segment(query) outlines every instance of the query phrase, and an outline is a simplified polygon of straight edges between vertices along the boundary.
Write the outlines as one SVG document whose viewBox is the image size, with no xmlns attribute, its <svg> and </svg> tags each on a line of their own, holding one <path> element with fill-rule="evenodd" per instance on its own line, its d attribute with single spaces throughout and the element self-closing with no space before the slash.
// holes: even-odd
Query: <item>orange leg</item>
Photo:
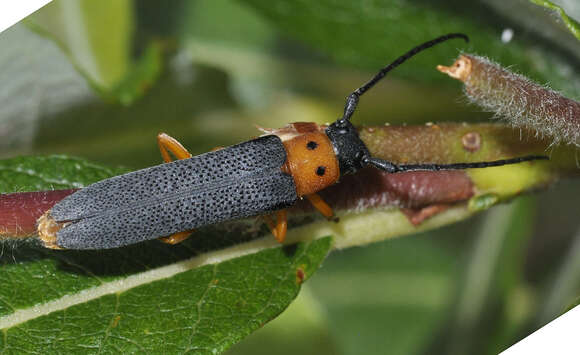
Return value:
<svg viewBox="0 0 580 355">
<path fill-rule="evenodd" d="M 276 225 L 269 216 L 264 216 L 264 218 L 276 240 L 281 243 L 285 240 L 287 229 L 287 211 L 284 209 L 276 212 L 277 220 Z"/>
<path fill-rule="evenodd" d="M 188 230 L 190 231 L 179 232 L 166 237 L 158 238 L 159 241 L 172 245 L 178 244 L 187 239 L 191 236 L 193 230 Z"/>
<path fill-rule="evenodd" d="M 164 161 L 167 163 L 173 160 L 168 152 L 171 152 L 178 160 L 185 159 L 193 157 L 192 156 L 183 145 L 173 138 L 165 133 L 159 133 L 157 136 L 157 140 L 160 151 Z"/>
<path fill-rule="evenodd" d="M 305 196 L 316 209 L 318 210 L 328 219 L 332 218 L 334 214 L 332 209 L 318 194 L 314 193 L 313 194 L 305 195 Z"/>
<path fill-rule="evenodd" d="M 173 160 L 169 153 L 173 154 L 178 160 L 185 159 L 192 157 L 185 147 L 174 138 L 164 133 L 159 133 L 157 136 L 157 140 L 160 151 L 164 161 L 167 163 Z M 192 234 L 193 230 L 188 230 L 190 231 L 185 231 L 176 233 L 166 237 L 159 238 L 160 241 L 172 245 L 177 244 L 183 241 L 188 238 Z"/>
</svg>

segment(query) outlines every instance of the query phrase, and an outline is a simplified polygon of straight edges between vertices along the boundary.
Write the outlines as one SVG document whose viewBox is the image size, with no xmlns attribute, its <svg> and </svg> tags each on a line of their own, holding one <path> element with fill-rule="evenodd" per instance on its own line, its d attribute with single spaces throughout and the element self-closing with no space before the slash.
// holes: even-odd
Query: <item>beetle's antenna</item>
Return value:
<svg viewBox="0 0 580 355">
<path fill-rule="evenodd" d="M 455 38 L 461 38 L 468 42 L 470 41 L 466 34 L 459 33 L 451 33 L 439 37 L 424 43 L 412 49 L 379 71 L 375 76 L 362 86 L 349 95 L 346 102 L 343 117 L 337 121 L 339 126 L 344 126 L 347 120 L 349 121 L 356 108 L 360 96 L 370 89 L 390 71 L 418 53 L 442 42 Z"/>
<path fill-rule="evenodd" d="M 363 164 L 371 165 L 381 170 L 391 173 L 410 171 L 430 171 L 451 170 L 455 170 L 477 168 L 483 168 L 514 164 L 527 161 L 540 160 L 549 160 L 550 157 L 538 155 L 531 155 L 522 157 L 485 162 L 460 163 L 450 164 L 412 164 L 398 165 L 388 161 L 371 157 L 367 157 L 363 158 Z"/>
</svg>

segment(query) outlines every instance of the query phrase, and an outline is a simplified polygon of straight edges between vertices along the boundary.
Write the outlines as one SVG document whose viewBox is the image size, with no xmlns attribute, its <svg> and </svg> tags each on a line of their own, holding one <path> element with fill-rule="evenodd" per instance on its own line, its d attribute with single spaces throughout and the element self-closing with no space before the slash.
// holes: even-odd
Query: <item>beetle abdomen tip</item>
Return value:
<svg viewBox="0 0 580 355">
<path fill-rule="evenodd" d="M 64 227 L 64 224 L 56 221 L 51 215 L 49 210 L 42 215 L 38 220 L 38 232 L 39 238 L 42 242 L 46 248 L 55 249 L 64 249 L 57 244 L 57 233 L 60 229 Z"/>
</svg>

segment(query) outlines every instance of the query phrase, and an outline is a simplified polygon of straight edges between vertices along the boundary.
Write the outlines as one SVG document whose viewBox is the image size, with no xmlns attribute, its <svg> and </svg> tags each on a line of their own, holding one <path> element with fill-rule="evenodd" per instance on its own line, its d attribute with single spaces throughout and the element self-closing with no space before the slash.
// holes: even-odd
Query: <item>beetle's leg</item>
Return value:
<svg viewBox="0 0 580 355">
<path fill-rule="evenodd" d="M 169 153 L 173 154 L 178 160 L 190 158 L 192 155 L 188 152 L 186 148 L 181 145 L 176 139 L 170 136 L 165 133 L 159 133 L 157 136 L 157 140 L 160 151 L 164 161 L 167 163 L 173 160 Z M 173 245 L 181 242 L 188 238 L 193 232 L 193 230 L 188 230 L 190 231 L 179 232 L 166 237 L 158 238 L 161 242 Z"/>
<path fill-rule="evenodd" d="M 286 209 L 281 210 L 277 211 L 277 219 L 276 232 L 275 236 L 278 242 L 282 243 L 285 239 L 287 231 L 287 213 Z"/>
<path fill-rule="evenodd" d="M 179 232 L 166 237 L 158 238 L 159 241 L 172 245 L 178 244 L 187 239 L 190 237 L 194 230 L 188 230 L 190 231 Z"/>
<path fill-rule="evenodd" d="M 327 219 L 331 219 L 334 215 L 332 208 L 318 195 L 318 194 L 314 193 L 313 194 L 305 195 L 305 196 L 315 208 L 323 214 Z"/>
<path fill-rule="evenodd" d="M 159 133 L 157 136 L 157 140 L 160 151 L 164 161 L 167 163 L 173 160 L 169 154 L 170 151 L 178 160 L 190 158 L 193 156 L 187 151 L 187 149 L 180 144 L 176 139 L 170 136 L 165 133 Z"/>
<path fill-rule="evenodd" d="M 264 218 L 276 240 L 281 243 L 284 242 L 286 236 L 287 230 L 287 212 L 285 208 L 276 212 L 277 221 L 275 225 L 270 216 L 264 216 Z"/>
</svg>

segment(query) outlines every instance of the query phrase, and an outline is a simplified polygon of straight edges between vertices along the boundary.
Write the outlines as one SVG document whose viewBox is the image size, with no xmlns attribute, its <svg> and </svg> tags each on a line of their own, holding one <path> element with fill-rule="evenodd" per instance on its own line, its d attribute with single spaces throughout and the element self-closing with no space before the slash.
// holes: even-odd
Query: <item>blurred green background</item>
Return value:
<svg viewBox="0 0 580 355">
<path fill-rule="evenodd" d="M 0 157 L 57 153 L 82 157 L 102 164 L 136 169 L 161 162 L 154 136 L 162 130 L 179 139 L 194 154 L 239 142 L 259 134 L 254 125 L 276 128 L 295 121 L 329 122 L 341 115 L 345 97 L 381 67 L 415 45 L 447 32 L 466 32 L 472 42 L 450 41 L 408 62 L 362 99 L 353 121 L 363 125 L 402 124 L 449 121 L 483 122 L 492 116 L 464 103 L 460 84 L 434 71 L 435 64 L 450 64 L 460 50 L 486 55 L 574 98 L 580 97 L 580 46 L 567 27 L 576 25 L 526 0 L 460 2 L 454 0 L 437 2 L 393 0 L 343 1 L 225 0 L 175 1 L 56 1 L 26 21 L 0 34 Z M 229 354 L 319 354 L 421 354 L 426 353 L 469 354 L 495 354 L 559 315 L 580 295 L 580 237 L 577 203 L 580 187 L 576 181 L 562 181 L 558 186 L 493 209 L 481 216 L 440 230 L 333 253 L 283 315 L 229 350 Z M 561 2 L 569 16 L 580 18 L 578 4 Z"/>
</svg>

